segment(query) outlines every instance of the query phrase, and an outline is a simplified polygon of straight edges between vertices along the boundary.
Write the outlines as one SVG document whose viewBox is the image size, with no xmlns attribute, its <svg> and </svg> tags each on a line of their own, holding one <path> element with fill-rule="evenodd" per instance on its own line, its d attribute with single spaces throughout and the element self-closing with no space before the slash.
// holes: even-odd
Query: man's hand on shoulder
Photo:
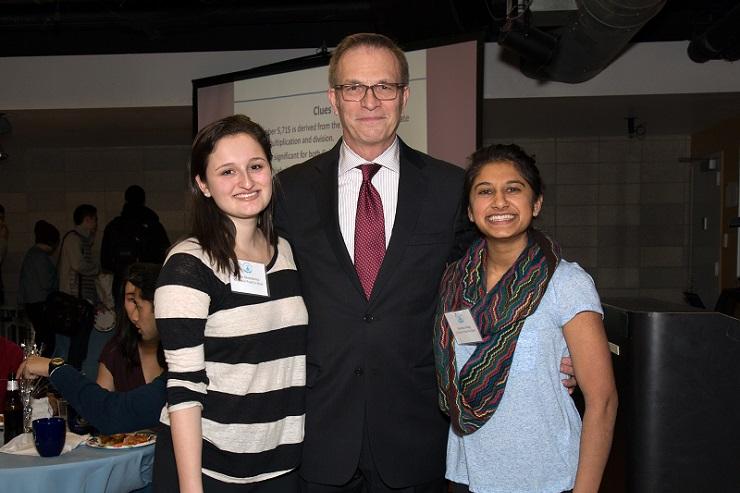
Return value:
<svg viewBox="0 0 740 493">
<path fill-rule="evenodd" d="M 574 375 L 574 369 L 572 363 L 571 357 L 563 357 L 561 361 L 560 368 L 560 372 L 569 376 L 570 377 L 562 380 L 563 385 L 567 388 L 569 394 L 572 394 L 577 386 L 577 381 Z"/>
</svg>

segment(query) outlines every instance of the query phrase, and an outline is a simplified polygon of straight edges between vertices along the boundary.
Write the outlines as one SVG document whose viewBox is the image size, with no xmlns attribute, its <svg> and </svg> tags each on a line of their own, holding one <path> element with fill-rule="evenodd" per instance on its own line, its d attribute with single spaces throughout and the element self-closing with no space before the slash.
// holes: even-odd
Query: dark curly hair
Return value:
<svg viewBox="0 0 740 493">
<path fill-rule="evenodd" d="M 470 164 L 465 174 L 464 183 L 465 198 L 469 197 L 473 183 L 485 165 L 494 162 L 507 162 L 512 164 L 522 176 L 531 188 L 534 193 L 535 200 L 544 194 L 545 185 L 542 180 L 534 158 L 528 154 L 519 146 L 515 144 L 495 144 L 478 149 L 469 157 Z"/>
</svg>

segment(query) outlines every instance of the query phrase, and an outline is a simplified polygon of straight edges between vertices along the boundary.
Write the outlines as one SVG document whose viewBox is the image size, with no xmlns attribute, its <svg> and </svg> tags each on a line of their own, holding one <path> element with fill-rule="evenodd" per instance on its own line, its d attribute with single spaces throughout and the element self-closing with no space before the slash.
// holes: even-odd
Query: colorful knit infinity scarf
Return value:
<svg viewBox="0 0 740 493">
<path fill-rule="evenodd" d="M 528 229 L 528 245 L 515 262 L 494 287 L 487 294 L 485 269 L 487 253 L 485 239 L 477 240 L 462 258 L 448 267 L 441 281 L 440 298 L 434 328 L 436 372 L 439 389 L 439 402 L 441 409 L 449 414 L 454 431 L 462 435 L 469 434 L 480 428 L 495 412 L 503 396 L 518 337 L 526 318 L 535 311 L 560 260 L 560 248 L 552 239 L 537 230 Z M 454 339 L 443 313 L 469 309 L 480 331 L 483 339 L 457 376 Z"/>
</svg>

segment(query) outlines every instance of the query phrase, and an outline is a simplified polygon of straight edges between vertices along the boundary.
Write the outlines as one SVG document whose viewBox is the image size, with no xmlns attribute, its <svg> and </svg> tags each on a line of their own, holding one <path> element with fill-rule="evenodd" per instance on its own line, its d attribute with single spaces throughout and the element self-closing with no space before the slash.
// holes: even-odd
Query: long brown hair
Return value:
<svg viewBox="0 0 740 493">
<path fill-rule="evenodd" d="M 191 235 L 196 238 L 203 250 L 219 270 L 239 276 L 239 268 L 235 251 L 236 228 L 232 220 L 218 207 L 213 199 L 204 196 L 197 185 L 196 177 L 206 184 L 206 171 L 209 158 L 219 140 L 227 136 L 242 134 L 250 135 L 262 147 L 271 169 L 272 152 L 269 136 L 261 126 L 244 115 L 237 114 L 220 119 L 202 128 L 196 136 L 191 149 L 190 177 L 191 210 L 192 216 Z M 275 246 L 278 240 L 273 225 L 273 218 L 275 187 L 275 177 L 273 177 L 273 194 L 268 206 L 259 214 L 257 225 L 271 246 Z"/>
</svg>

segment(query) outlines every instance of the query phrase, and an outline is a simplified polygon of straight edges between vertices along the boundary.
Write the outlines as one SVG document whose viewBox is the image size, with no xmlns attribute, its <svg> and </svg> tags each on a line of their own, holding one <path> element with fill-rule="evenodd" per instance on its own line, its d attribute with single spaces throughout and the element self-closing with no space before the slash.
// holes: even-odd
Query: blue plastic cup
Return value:
<svg viewBox="0 0 740 493">
<path fill-rule="evenodd" d="M 35 446 L 41 457 L 51 457 L 60 455 L 65 443 L 66 437 L 66 430 L 65 419 L 58 417 L 45 418 L 37 419 L 32 422 L 32 426 Z"/>
</svg>

